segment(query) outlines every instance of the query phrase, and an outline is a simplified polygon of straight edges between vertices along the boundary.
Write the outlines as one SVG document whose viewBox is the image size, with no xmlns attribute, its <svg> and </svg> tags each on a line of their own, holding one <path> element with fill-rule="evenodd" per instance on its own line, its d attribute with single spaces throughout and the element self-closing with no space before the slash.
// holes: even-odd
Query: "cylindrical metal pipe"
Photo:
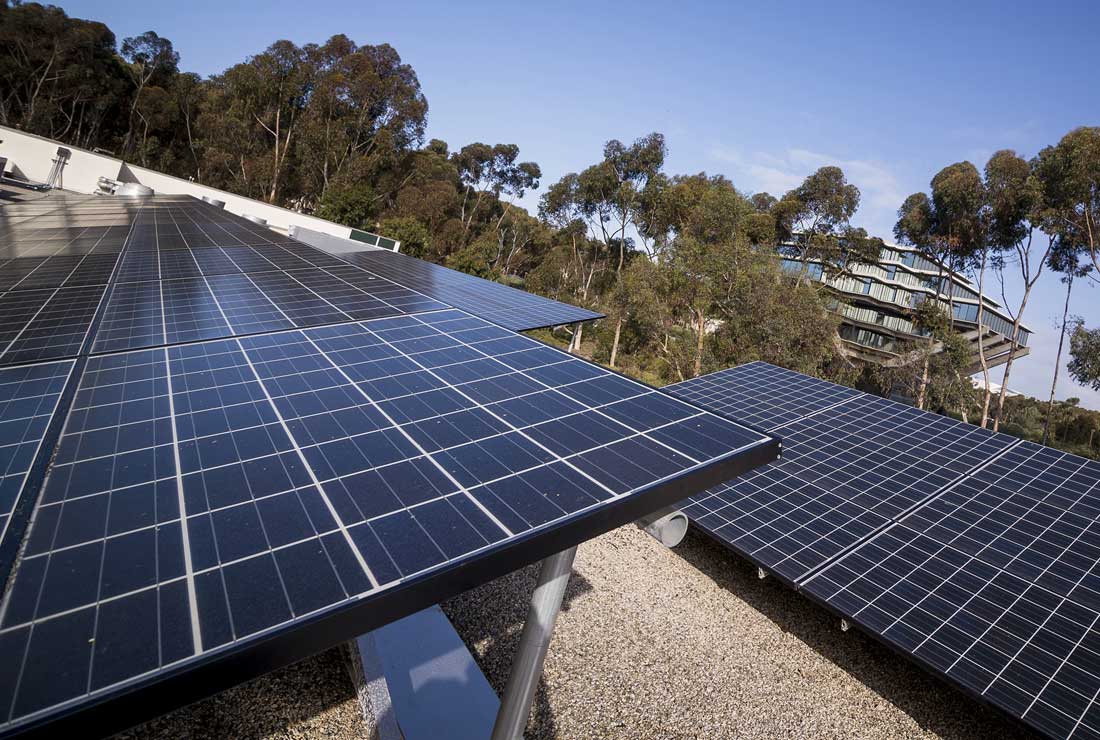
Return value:
<svg viewBox="0 0 1100 740">
<path fill-rule="evenodd" d="M 498 713 L 491 738 L 493 740 L 521 740 L 530 712 L 531 706 L 571 572 L 576 550 L 575 546 L 542 560 L 537 586 L 534 591 L 518 649 L 514 658 L 512 669 Z"/>
<path fill-rule="evenodd" d="M 216 199 L 209 196 L 202 196 L 201 200 L 207 203 L 215 206 L 219 208 L 224 208 L 225 202 L 221 200 Z"/>
<path fill-rule="evenodd" d="M 647 533 L 669 548 L 675 547 L 685 538 L 688 527 L 688 519 L 684 513 L 674 507 L 667 507 L 639 519 L 635 523 Z"/>
<path fill-rule="evenodd" d="M 243 214 L 243 218 L 257 224 L 262 225 L 267 225 L 267 219 L 253 215 L 247 214 Z"/>
</svg>

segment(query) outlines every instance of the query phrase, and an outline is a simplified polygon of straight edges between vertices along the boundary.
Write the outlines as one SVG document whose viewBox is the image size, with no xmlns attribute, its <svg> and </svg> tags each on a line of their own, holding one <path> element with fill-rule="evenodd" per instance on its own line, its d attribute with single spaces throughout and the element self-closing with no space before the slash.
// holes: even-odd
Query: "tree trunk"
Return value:
<svg viewBox="0 0 1100 740">
<path fill-rule="evenodd" d="M 123 145 L 123 158 L 127 157 L 132 154 L 134 143 L 134 119 L 138 103 L 145 84 L 149 80 L 146 76 L 146 71 L 143 65 L 137 81 L 137 85 L 131 105 L 128 118 L 128 126 Z"/>
<path fill-rule="evenodd" d="M 274 167 L 272 177 L 272 183 L 268 202 L 274 204 L 276 199 L 279 175 L 280 145 L 279 137 L 280 135 L 280 125 L 281 111 L 277 110 L 275 118 L 274 141 Z"/>
<path fill-rule="evenodd" d="M 583 322 L 577 322 L 574 326 L 574 333 L 570 344 L 569 353 L 580 355 L 582 337 L 583 339 Z"/>
<path fill-rule="evenodd" d="M 978 304 L 977 321 L 979 335 L 978 339 L 979 357 L 983 378 L 983 396 L 980 427 L 984 429 L 988 427 L 991 396 L 989 368 L 984 346 L 984 279 L 987 256 L 987 250 L 982 250 L 978 286 Z"/>
<path fill-rule="evenodd" d="M 930 362 L 930 356 L 925 356 L 923 363 L 922 375 L 917 398 L 917 409 L 924 410 L 928 384 L 929 380 Z"/>
<path fill-rule="evenodd" d="M 1056 387 L 1060 368 L 1060 360 L 1063 350 L 1072 286 L 1072 274 L 1068 276 L 1066 297 L 1063 314 L 1060 337 L 1055 363 L 1050 395 L 1046 417 L 1044 421 L 1042 443 L 1046 446 L 1049 440 L 1051 420 L 1054 407 Z"/>
<path fill-rule="evenodd" d="M 999 393 L 996 412 L 993 421 L 993 431 L 998 432 L 1003 412 L 1009 380 L 1014 361 L 1015 354 L 1013 350 L 1010 354 L 1006 363 L 1002 380 L 1002 386 Z M 1012 341 L 1015 342 L 1018 337 L 1023 315 L 1027 305 L 1032 285 L 1025 283 L 1025 290 L 1013 324 L 1013 334 Z"/>
<path fill-rule="evenodd" d="M 615 368 L 621 333 L 621 328 L 623 321 L 621 317 L 617 320 L 610 357 L 609 365 L 611 368 Z"/>
<path fill-rule="evenodd" d="M 704 312 L 700 311 L 697 326 L 697 340 L 693 368 L 693 377 L 697 377 L 701 374 L 704 345 L 706 321 L 706 316 Z"/>
</svg>

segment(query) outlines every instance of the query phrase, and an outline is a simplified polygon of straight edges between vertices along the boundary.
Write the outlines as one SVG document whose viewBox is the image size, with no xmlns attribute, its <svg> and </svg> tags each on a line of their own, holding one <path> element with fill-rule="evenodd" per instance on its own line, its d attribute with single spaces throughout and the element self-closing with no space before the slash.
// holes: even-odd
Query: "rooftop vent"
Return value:
<svg viewBox="0 0 1100 740">
<path fill-rule="evenodd" d="M 154 190 L 147 186 L 136 183 L 120 183 L 115 190 L 114 194 L 121 197 L 145 197 L 154 195 Z"/>
</svg>

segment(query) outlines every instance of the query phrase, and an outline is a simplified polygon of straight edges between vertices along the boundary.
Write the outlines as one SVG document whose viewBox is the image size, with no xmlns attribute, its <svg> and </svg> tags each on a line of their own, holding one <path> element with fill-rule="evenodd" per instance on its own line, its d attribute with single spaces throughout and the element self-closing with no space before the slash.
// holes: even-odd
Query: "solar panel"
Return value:
<svg viewBox="0 0 1100 740">
<path fill-rule="evenodd" d="M 75 357 L 78 353 L 90 328 L 92 320 L 101 301 L 106 285 L 39 290 L 9 291 L 0 296 L 0 366 Z"/>
<path fill-rule="evenodd" d="M 757 362 L 666 387 L 666 391 L 702 406 L 753 421 L 769 431 L 781 430 L 784 438 L 784 459 L 688 499 L 681 507 L 696 526 L 753 561 L 793 583 L 878 530 L 1013 443 L 1014 439 L 834 384 L 761 362 Z"/>
<path fill-rule="evenodd" d="M 30 468 L 73 364 L 72 360 L 15 368 L 0 369 L 0 541 L 4 538 L 10 518 L 16 505 L 27 473 Z"/>
<path fill-rule="evenodd" d="M 0 622 L 0 640 L 17 659 L 0 668 L 0 685 L 12 686 L 8 718 L 24 718 L 109 688 L 120 692 L 143 674 L 183 661 L 197 665 L 223 648 L 264 651 L 268 641 L 318 614 L 358 608 L 428 574 L 437 585 L 466 562 L 496 559 L 504 572 L 516 566 L 508 553 L 538 529 L 555 529 L 559 549 L 577 536 L 566 531 L 598 507 L 610 518 L 617 504 L 684 476 L 725 477 L 744 470 L 746 453 L 774 454 L 770 438 L 456 310 L 90 358 Z"/>
<path fill-rule="evenodd" d="M 854 389 L 838 385 L 766 363 L 757 361 L 666 386 L 665 391 L 715 411 L 728 414 L 746 423 L 773 430 L 802 417 L 864 394 Z"/>
<path fill-rule="evenodd" d="M 379 276 L 393 280 L 450 305 L 467 311 L 509 329 L 520 331 L 601 318 L 603 314 L 555 301 L 387 250 L 369 250 L 342 255 L 344 259 Z"/>
<path fill-rule="evenodd" d="M 863 395 L 815 411 L 803 404 L 828 384 L 794 378 L 758 364 L 749 371 L 684 383 L 696 402 L 714 404 L 741 404 L 756 409 L 751 390 L 738 382 L 751 377 L 775 380 L 769 419 L 783 422 L 784 459 L 688 500 L 682 507 L 697 526 L 956 686 L 1055 738 L 1100 736 L 1100 560 L 1100 463 Z"/>
<path fill-rule="evenodd" d="M 29 526 L 11 527 L 0 545 L 23 544 L 0 609 L 0 682 L 0 737 L 25 732 L 110 732 L 325 648 L 602 532 L 776 457 L 779 444 L 770 437 L 399 285 L 274 235 L 270 238 L 220 211 L 193 202 L 155 199 L 127 215 L 134 222 L 106 300 L 90 313 L 76 347 L 69 384 L 52 378 L 58 409 L 33 463 L 50 462 L 41 490 L 30 491 Z M 89 288 L 8 291 L 37 301 L 13 327 L 5 347 L 30 338 L 24 327 L 60 294 Z M 198 257 L 203 250 L 254 266 L 276 252 L 271 269 L 229 271 L 222 257 Z M 166 277 L 165 264 L 197 266 L 189 277 Z M 161 260 L 169 250 L 190 258 Z M 284 270 L 292 257 L 306 267 Z M 26 373 L 39 364 L 0 371 Z"/>
<path fill-rule="evenodd" d="M 1100 524 L 1100 463 L 1024 442 L 825 570 L 803 586 L 807 592 L 972 693 L 1018 717 L 1040 731 L 1055 737 L 1088 737 L 1100 735 L 1100 630 Z"/>
<path fill-rule="evenodd" d="M 317 267 L 290 272 L 276 271 L 265 273 L 216 275 L 116 285 L 105 311 L 106 333 L 98 335 L 93 352 L 112 351 L 267 332 L 275 330 L 441 309 L 448 307 L 387 280 L 355 275 L 356 285 Z"/>
<path fill-rule="evenodd" d="M 7 290 L 26 290 L 104 284 L 108 283 L 115 264 L 118 258 L 117 254 L 89 254 L 80 255 L 65 255 L 49 257 L 29 257 L 15 258 L 0 266 L 0 288 Z"/>
</svg>

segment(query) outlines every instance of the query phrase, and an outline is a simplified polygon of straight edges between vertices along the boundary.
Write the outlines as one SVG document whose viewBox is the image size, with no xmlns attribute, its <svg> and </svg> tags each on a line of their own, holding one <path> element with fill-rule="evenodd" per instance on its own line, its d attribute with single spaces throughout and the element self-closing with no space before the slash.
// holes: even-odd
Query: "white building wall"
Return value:
<svg viewBox="0 0 1100 740">
<path fill-rule="evenodd" d="M 90 194 L 98 191 L 99 177 L 105 177 L 122 182 L 137 183 L 151 188 L 158 194 L 183 194 L 200 198 L 204 196 L 225 202 L 226 209 L 235 214 L 256 216 L 265 219 L 269 226 L 286 232 L 292 225 L 347 239 L 353 231 L 348 227 L 179 178 L 124 162 L 116 158 L 61 144 L 55 141 L 0 125 L 0 157 L 8 158 L 8 170 L 30 181 L 46 183 L 59 145 L 69 150 L 72 156 L 63 171 L 62 188 L 75 192 Z"/>
<path fill-rule="evenodd" d="M 71 154 L 70 160 L 63 170 L 62 179 L 59 185 L 65 189 L 81 193 L 94 193 L 98 188 L 98 179 L 102 176 L 117 179 L 123 162 L 112 157 L 61 144 L 56 141 L 0 126 L 0 156 L 8 159 L 7 170 L 27 180 L 43 183 L 47 181 L 59 147 L 69 150 Z"/>
</svg>

